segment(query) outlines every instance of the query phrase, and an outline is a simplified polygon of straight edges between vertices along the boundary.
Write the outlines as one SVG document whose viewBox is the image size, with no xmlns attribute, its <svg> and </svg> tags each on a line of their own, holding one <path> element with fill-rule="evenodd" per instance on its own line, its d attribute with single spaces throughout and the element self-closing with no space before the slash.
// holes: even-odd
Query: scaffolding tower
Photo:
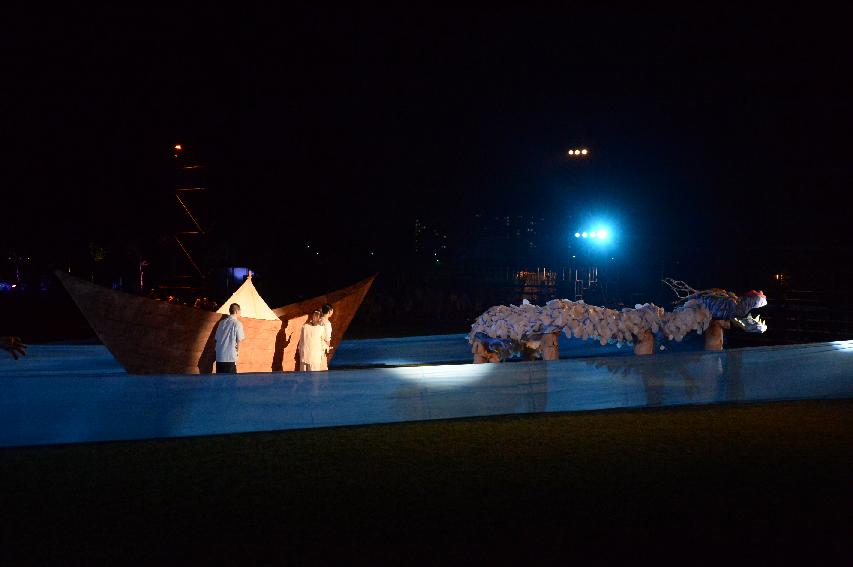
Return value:
<svg viewBox="0 0 853 567">
<path fill-rule="evenodd" d="M 206 274 L 199 261 L 200 251 L 205 244 L 206 234 L 197 214 L 192 211 L 205 196 L 206 189 L 203 185 L 200 174 L 204 168 L 191 154 L 187 154 L 181 144 L 175 144 L 173 153 L 175 168 L 174 195 L 178 209 L 178 218 L 171 236 L 179 254 L 186 262 L 175 262 L 171 275 L 159 286 L 162 291 L 185 295 L 197 294 L 206 288 Z"/>
<path fill-rule="evenodd" d="M 594 266 L 590 267 L 575 269 L 574 292 L 574 301 L 581 301 L 584 297 L 584 293 L 589 289 L 598 286 L 598 268 Z"/>
</svg>

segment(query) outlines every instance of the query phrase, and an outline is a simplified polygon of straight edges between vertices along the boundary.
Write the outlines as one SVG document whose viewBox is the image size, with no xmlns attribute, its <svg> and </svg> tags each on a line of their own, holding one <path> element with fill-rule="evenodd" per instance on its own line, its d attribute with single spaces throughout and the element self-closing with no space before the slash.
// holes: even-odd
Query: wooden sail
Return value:
<svg viewBox="0 0 853 567">
<path fill-rule="evenodd" d="M 168 303 L 102 287 L 57 270 L 56 274 L 102 342 L 122 366 L 131 374 L 212 374 L 215 360 L 214 334 L 217 326 L 226 316 L 181 305 Z M 332 346 L 337 347 L 377 275 L 373 275 L 349 287 L 297 303 L 272 310 L 279 319 L 274 321 L 241 317 L 246 338 L 239 346 L 238 372 L 294 371 L 297 367 L 297 346 L 302 326 L 312 311 L 327 302 L 334 306 Z"/>
</svg>

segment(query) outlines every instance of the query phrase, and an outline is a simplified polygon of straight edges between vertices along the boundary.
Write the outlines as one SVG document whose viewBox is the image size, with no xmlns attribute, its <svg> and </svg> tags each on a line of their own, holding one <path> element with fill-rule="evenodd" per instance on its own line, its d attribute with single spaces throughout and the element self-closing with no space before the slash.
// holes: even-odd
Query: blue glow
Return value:
<svg viewBox="0 0 853 567">
<path fill-rule="evenodd" d="M 600 243 L 606 240 L 610 237 L 611 232 L 607 227 L 601 226 L 595 227 L 595 231 L 596 236 Z"/>
<path fill-rule="evenodd" d="M 612 235 L 612 231 L 606 226 L 602 225 L 594 226 L 594 230 L 591 231 L 591 235 L 596 239 L 596 245 L 600 247 L 610 243 Z"/>
<path fill-rule="evenodd" d="M 591 218 L 585 224 L 586 226 L 577 227 L 578 231 L 574 233 L 576 238 L 590 239 L 590 245 L 596 249 L 609 250 L 617 245 L 617 234 L 611 228 L 611 223 L 601 219 Z"/>
<path fill-rule="evenodd" d="M 587 238 L 587 237 L 592 238 L 605 239 L 609 237 L 611 233 L 610 233 L 609 229 L 603 228 L 595 228 L 597 229 L 581 232 L 577 232 L 573 234 L 576 238 L 580 237 Z"/>
<path fill-rule="evenodd" d="M 238 280 L 242 280 L 248 277 L 249 272 L 249 268 L 245 267 L 232 267 L 227 269 L 231 272 L 231 278 Z"/>
</svg>

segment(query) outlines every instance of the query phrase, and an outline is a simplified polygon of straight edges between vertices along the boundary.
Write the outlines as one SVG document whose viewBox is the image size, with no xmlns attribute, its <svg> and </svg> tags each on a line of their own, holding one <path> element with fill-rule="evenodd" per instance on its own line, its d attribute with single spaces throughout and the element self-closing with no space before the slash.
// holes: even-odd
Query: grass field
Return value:
<svg viewBox="0 0 853 567">
<path fill-rule="evenodd" d="M 599 562 L 689 564 L 754 558 L 762 563 L 843 562 L 851 558 L 851 465 L 853 461 L 853 401 L 844 400 L 502 417 L 144 441 L 0 450 L 0 479 L 3 485 L 1 563 L 98 564 L 219 562 L 438 564 L 572 563 L 591 556 Z"/>
</svg>

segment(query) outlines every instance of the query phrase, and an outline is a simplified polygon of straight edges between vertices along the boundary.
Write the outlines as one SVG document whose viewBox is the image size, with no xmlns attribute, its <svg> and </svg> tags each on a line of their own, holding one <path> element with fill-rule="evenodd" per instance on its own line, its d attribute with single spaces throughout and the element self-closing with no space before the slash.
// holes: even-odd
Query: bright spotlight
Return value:
<svg viewBox="0 0 853 567">
<path fill-rule="evenodd" d="M 588 151 L 587 149 L 582 149 L 580 154 L 587 155 Z"/>
<path fill-rule="evenodd" d="M 588 230 L 574 233 L 576 238 L 581 237 L 585 239 L 589 238 L 595 245 L 601 247 L 607 246 L 612 242 L 613 237 L 609 228 L 604 228 L 600 226 L 592 230 Z"/>
</svg>

